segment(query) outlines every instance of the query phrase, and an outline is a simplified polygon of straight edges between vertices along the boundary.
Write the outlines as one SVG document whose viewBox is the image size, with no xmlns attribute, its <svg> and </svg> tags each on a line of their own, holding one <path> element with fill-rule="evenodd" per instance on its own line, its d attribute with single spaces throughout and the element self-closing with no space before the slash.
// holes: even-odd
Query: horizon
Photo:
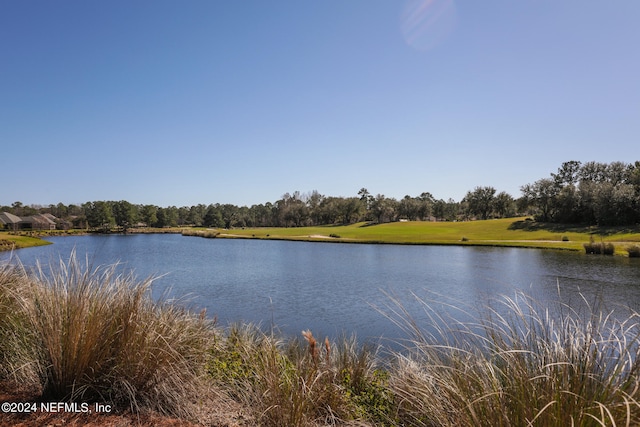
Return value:
<svg viewBox="0 0 640 427">
<path fill-rule="evenodd" d="M 0 75 L 0 141 L 4 150 L 0 165 L 9 182 L 0 194 L 0 205 L 81 204 L 90 201 L 125 200 L 135 204 L 177 207 L 216 203 L 249 206 L 277 201 L 285 193 L 317 191 L 325 196 L 356 197 L 361 188 L 396 199 L 428 192 L 438 199 L 459 201 L 475 187 L 491 186 L 518 199 L 521 186 L 548 176 L 568 160 L 629 163 L 639 158 L 640 107 L 640 58 L 636 53 L 640 38 L 640 3 L 629 0 L 609 4 L 576 1 L 470 2 L 435 0 L 324 2 L 302 4 L 289 0 L 275 3 L 194 1 L 179 5 L 170 1 L 53 2 L 31 1 L 0 3 L 0 51 L 4 52 Z"/>
</svg>

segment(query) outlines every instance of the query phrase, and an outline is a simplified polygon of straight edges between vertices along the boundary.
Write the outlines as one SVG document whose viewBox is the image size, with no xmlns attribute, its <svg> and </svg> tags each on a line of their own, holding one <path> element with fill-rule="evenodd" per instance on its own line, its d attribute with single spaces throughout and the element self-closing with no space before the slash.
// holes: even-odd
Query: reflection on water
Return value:
<svg viewBox="0 0 640 427">
<path fill-rule="evenodd" d="M 377 310 L 390 305 L 389 294 L 394 295 L 418 322 L 428 322 L 423 306 L 414 296 L 427 300 L 443 311 L 449 310 L 442 300 L 454 300 L 466 305 L 469 311 L 482 307 L 487 300 L 500 294 L 513 295 L 520 289 L 544 302 L 558 299 L 558 288 L 564 302 L 588 300 L 608 310 L 626 306 L 640 310 L 640 260 L 617 257 L 591 256 L 566 252 L 528 249 L 437 246 L 364 245 L 230 239 L 207 239 L 166 234 L 151 235 L 72 236 L 51 238 L 55 245 L 20 250 L 14 253 L 25 265 L 56 263 L 60 257 L 67 259 L 74 247 L 80 259 L 86 258 L 92 266 L 121 263 L 121 268 L 133 270 L 138 277 L 160 276 L 154 284 L 154 296 L 160 296 L 169 289 L 173 297 L 187 297 L 194 308 L 205 308 L 221 322 L 250 321 L 269 327 L 274 324 L 286 334 L 298 334 L 303 329 L 311 328 L 317 336 L 356 332 L 359 337 L 397 337 L 401 334 L 398 328 Z M 7 260 L 10 254 L 3 253 L 0 259 Z M 461 320 L 463 313 L 454 311 Z"/>
</svg>

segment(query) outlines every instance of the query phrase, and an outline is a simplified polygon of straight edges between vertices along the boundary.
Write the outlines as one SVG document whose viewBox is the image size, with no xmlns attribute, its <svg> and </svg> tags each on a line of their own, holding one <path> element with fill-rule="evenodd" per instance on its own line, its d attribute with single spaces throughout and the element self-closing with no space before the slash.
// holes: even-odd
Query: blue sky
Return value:
<svg viewBox="0 0 640 427">
<path fill-rule="evenodd" d="M 74 203 L 98 200 L 127 200 L 133 203 L 184 206 L 214 203 L 249 205 L 277 200 L 286 192 L 315 190 L 330 196 L 356 196 L 359 188 L 397 198 L 429 191 L 437 198 L 460 200 L 474 186 L 490 186 L 520 197 L 519 186 L 547 176 L 567 160 L 640 161 L 640 3 L 636 0 L 593 1 L 589 0 L 470 0 L 174 1 L 0 0 L 0 164 L 3 178 L 0 205 Z"/>
</svg>

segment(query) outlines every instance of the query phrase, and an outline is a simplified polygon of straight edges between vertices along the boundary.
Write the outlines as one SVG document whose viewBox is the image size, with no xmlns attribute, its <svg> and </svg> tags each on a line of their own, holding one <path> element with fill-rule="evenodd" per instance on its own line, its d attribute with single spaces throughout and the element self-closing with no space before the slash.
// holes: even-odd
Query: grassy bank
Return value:
<svg viewBox="0 0 640 427">
<path fill-rule="evenodd" d="M 226 230 L 215 230 L 220 233 L 217 237 L 299 240 L 364 243 L 420 244 L 451 245 L 473 245 L 561 249 L 579 251 L 584 250 L 584 243 L 588 243 L 592 238 L 601 241 L 614 243 L 617 253 L 625 253 L 624 249 L 634 243 L 640 242 L 640 227 L 589 227 L 536 223 L 523 217 L 480 221 L 456 222 L 399 222 L 380 224 L 357 223 L 349 225 L 290 228 L 250 228 Z"/>
<path fill-rule="evenodd" d="M 9 250 L 25 248 L 30 247 L 41 246 L 50 244 L 50 242 L 43 240 L 38 237 L 34 235 L 24 234 L 15 234 L 7 232 L 0 232 L 0 250 Z"/>
<path fill-rule="evenodd" d="M 429 222 L 415 221 L 378 224 L 362 223 L 343 225 L 286 228 L 278 227 L 227 229 L 215 229 L 191 227 L 153 228 L 137 228 L 128 230 L 130 234 L 149 233 L 180 233 L 185 236 L 193 236 L 211 238 L 244 238 L 325 242 L 395 244 L 491 246 L 554 249 L 577 251 L 585 251 L 585 244 L 612 245 L 615 254 L 620 255 L 637 254 L 640 241 L 640 226 L 622 227 L 604 227 L 539 223 L 521 217 L 479 221 L 455 222 Z M 50 243 L 36 237 L 87 233 L 83 230 L 41 232 L 37 235 L 0 233 L 0 250 L 41 245 Z"/>
<path fill-rule="evenodd" d="M 410 337 L 403 350 L 383 353 L 361 345 L 354 337 L 331 342 L 304 330 L 298 339 L 288 340 L 245 323 L 220 329 L 202 313 L 194 313 L 179 306 L 150 299 L 151 281 L 120 275 L 112 268 L 89 269 L 73 259 L 50 272 L 27 273 L 19 267 L 4 266 L 0 271 L 0 381 L 9 379 L 38 388 L 43 399 L 50 401 L 94 402 L 113 405 L 116 411 L 142 412 L 153 410 L 208 425 L 310 426 L 319 425 L 386 426 L 565 426 L 638 425 L 640 418 L 639 314 L 635 312 L 619 321 L 589 305 L 576 306 L 539 304 L 524 294 L 496 299 L 485 308 L 485 315 L 465 325 L 433 309 L 429 301 L 420 301 L 430 321 L 421 326 L 391 297 L 386 316 Z"/>
</svg>

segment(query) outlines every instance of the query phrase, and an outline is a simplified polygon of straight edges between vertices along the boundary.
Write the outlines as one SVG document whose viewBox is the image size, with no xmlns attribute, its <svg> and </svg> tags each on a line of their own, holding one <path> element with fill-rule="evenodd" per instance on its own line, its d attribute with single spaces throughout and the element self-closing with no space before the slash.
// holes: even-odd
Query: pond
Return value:
<svg viewBox="0 0 640 427">
<path fill-rule="evenodd" d="M 383 313 L 389 313 L 390 295 L 395 296 L 416 320 L 426 322 L 426 316 L 416 296 L 447 311 L 445 302 L 454 300 L 467 307 L 461 315 L 483 305 L 489 298 L 501 295 L 513 296 L 517 291 L 523 291 L 541 301 L 551 301 L 558 298 L 558 291 L 564 301 L 580 303 L 584 300 L 608 310 L 628 307 L 638 310 L 640 302 L 640 260 L 620 257 L 592 256 L 569 252 L 531 249 L 450 246 L 419 246 L 321 243 L 241 239 L 208 239 L 170 234 L 145 235 L 93 235 L 50 238 L 54 245 L 18 250 L 12 255 L 28 267 L 39 261 L 43 265 L 69 258 L 74 248 L 80 260 L 86 260 L 93 266 L 121 263 L 120 268 L 133 271 L 138 278 L 157 276 L 152 291 L 156 297 L 167 293 L 197 310 L 204 308 L 222 324 L 239 321 L 260 323 L 263 328 L 277 327 L 283 334 L 296 335 L 308 327 L 318 336 L 356 333 L 360 339 L 397 338 L 403 334 Z M 1 253 L 0 260 L 8 260 L 11 254 Z"/>
</svg>

